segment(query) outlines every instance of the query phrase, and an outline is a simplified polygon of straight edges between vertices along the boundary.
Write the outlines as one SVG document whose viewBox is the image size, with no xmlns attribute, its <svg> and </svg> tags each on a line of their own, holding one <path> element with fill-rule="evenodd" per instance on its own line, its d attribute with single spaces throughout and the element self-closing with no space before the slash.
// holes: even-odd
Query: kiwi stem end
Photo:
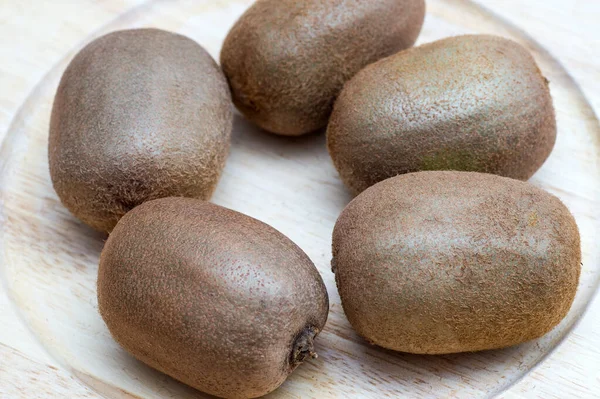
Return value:
<svg viewBox="0 0 600 399">
<path fill-rule="evenodd" d="M 309 357 L 313 359 L 318 358 L 318 354 L 314 351 L 314 339 L 319 331 L 314 326 L 308 326 L 304 328 L 296 338 L 293 344 L 293 347 L 291 355 L 291 367 L 294 368 L 301 364 L 305 359 Z"/>
</svg>

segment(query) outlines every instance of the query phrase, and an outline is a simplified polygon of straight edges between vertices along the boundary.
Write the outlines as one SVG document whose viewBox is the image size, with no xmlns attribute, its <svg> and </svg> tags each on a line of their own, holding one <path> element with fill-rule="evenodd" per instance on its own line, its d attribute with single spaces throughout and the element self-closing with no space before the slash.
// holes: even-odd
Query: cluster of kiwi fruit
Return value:
<svg viewBox="0 0 600 399">
<path fill-rule="evenodd" d="M 258 0 L 236 23 L 223 44 L 220 67 L 202 47 L 184 36 L 155 29 L 120 30 L 95 40 L 78 53 L 64 73 L 54 101 L 49 138 L 49 164 L 53 185 L 63 204 L 85 224 L 110 234 L 101 255 L 97 285 L 99 310 L 116 342 L 141 361 L 199 390 L 224 398 L 255 398 L 275 390 L 303 360 L 316 356 L 313 342 L 326 323 L 330 303 L 323 280 L 307 255 L 284 235 L 260 221 L 208 202 L 223 170 L 229 147 L 234 104 L 244 116 L 268 132 L 293 137 L 327 128 L 327 147 L 343 181 L 357 197 L 343 211 L 334 227 L 332 266 L 345 313 L 354 329 L 369 342 L 393 350 L 422 354 L 444 354 L 506 347 L 540 337 L 556 326 L 569 310 L 578 286 L 581 254 L 578 228 L 572 215 L 558 198 L 525 182 L 549 156 L 556 138 L 555 115 L 548 85 L 529 52 L 514 41 L 486 35 L 458 36 L 413 48 L 425 18 L 425 0 Z"/>
</svg>

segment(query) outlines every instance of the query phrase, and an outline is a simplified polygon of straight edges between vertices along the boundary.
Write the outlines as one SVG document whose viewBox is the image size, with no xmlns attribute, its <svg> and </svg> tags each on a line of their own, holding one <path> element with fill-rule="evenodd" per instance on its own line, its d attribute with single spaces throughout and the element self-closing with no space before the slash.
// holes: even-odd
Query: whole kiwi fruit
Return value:
<svg viewBox="0 0 600 399">
<path fill-rule="evenodd" d="M 115 340 L 137 359 L 201 391 L 224 398 L 252 398 L 262 396 L 277 388 L 306 357 L 314 356 L 313 339 L 324 327 L 328 313 L 328 298 L 325 286 L 315 266 L 304 252 L 285 236 L 270 226 L 248 216 L 201 200 L 189 198 L 164 198 L 147 202 L 135 208 L 123 217 L 110 235 L 101 254 L 98 279 L 98 302 L 100 312 Z"/>
<path fill-rule="evenodd" d="M 49 164 L 53 185 L 62 202 L 76 217 L 97 230 L 109 232 L 126 212 L 147 200 L 171 196 L 180 196 L 207 199 L 212 195 L 224 166 L 229 146 L 233 117 L 233 106 L 225 77 L 213 58 L 197 43 L 181 35 L 155 29 L 136 29 L 114 32 L 96 39 L 81 50 L 71 62 L 63 75 L 55 97 L 51 118 L 49 141 Z"/>
<path fill-rule="evenodd" d="M 269 132 L 289 136 L 296 136 L 312 132 L 325 127 L 332 110 L 333 103 L 346 81 L 368 64 L 412 46 L 416 40 L 423 24 L 425 12 L 425 0 L 257 0 L 236 23 L 225 40 L 221 54 L 221 64 L 230 84 L 235 105 L 250 120 Z"/>
<path fill-rule="evenodd" d="M 335 105 L 327 131 L 327 144 L 332 159 L 344 182 L 355 194 L 380 181 L 404 173 L 428 170 L 454 170 L 490 173 L 522 180 L 530 178 L 540 167 L 551 153 L 556 137 L 555 114 L 547 80 L 543 77 L 533 57 L 522 45 L 510 40 L 488 35 L 469 35 L 449 38 L 404 51 L 367 67 L 346 84 Z"/>
<path fill-rule="evenodd" d="M 432 171 L 407 174 L 388 179 L 369 188 L 351 202 L 338 218 L 333 235 L 333 268 L 344 311 L 355 330 L 370 342 L 389 349 L 418 354 L 441 354 L 492 349 L 511 346 L 540 337 L 557 325 L 567 314 L 576 293 L 581 265 L 580 235 L 574 218 L 558 198 L 528 183 L 494 175 L 473 172 Z"/>
</svg>

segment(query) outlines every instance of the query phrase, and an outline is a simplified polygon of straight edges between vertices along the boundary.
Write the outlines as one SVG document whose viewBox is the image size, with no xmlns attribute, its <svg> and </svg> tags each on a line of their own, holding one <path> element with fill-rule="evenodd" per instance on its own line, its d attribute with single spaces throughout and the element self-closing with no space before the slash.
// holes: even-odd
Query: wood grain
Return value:
<svg viewBox="0 0 600 399">
<path fill-rule="evenodd" d="M 53 365 L 38 362 L 29 358 L 22 353 L 5 345 L 0 344 L 0 398 L 18 398 L 41 399 L 52 397 L 62 397 L 94 399 L 99 396 L 67 372 Z"/>
<path fill-rule="evenodd" d="M 333 303 L 329 323 L 320 340 L 320 360 L 302 366 L 272 398 L 411 397 L 483 397 L 488 396 L 550 398 L 600 396 L 600 335 L 595 330 L 599 322 L 600 300 L 596 299 L 584 318 L 580 317 L 598 282 L 597 269 L 600 265 L 595 240 L 600 235 L 598 159 L 600 132 L 594 112 L 600 105 L 600 84 L 597 61 L 589 56 L 600 50 L 596 25 L 600 7 L 589 2 L 532 1 L 522 4 L 515 0 L 488 0 L 480 2 L 525 30 L 544 45 L 546 50 L 495 17 L 473 9 L 464 0 L 431 1 L 422 42 L 444 35 L 469 31 L 517 35 L 532 50 L 550 78 L 559 114 L 560 142 L 551 160 L 533 180 L 563 198 L 575 213 L 584 236 L 585 274 L 575 309 L 563 327 L 541 341 L 509 350 L 432 358 L 397 354 L 368 346 L 354 334 L 343 315 L 328 264 L 331 226 L 349 198 L 328 160 L 322 135 L 293 141 L 266 136 L 238 117 L 231 157 L 214 201 L 267 221 L 292 238 L 311 255 L 326 280 Z M 161 1 L 107 0 L 72 3 L 6 2 L 0 7 L 2 41 L 0 73 L 0 141 L 4 141 L 0 156 L 16 162 L 0 172 L 0 213 L 3 218 L 0 252 L 4 285 L 0 290 L 0 398 L 61 397 L 93 397 L 93 393 L 73 377 L 109 397 L 204 397 L 135 361 L 121 351 L 109 337 L 95 309 L 94 271 L 103 238 L 76 222 L 58 202 L 50 186 L 45 165 L 47 118 L 55 85 L 66 62 L 85 41 L 104 30 L 151 24 L 183 33 L 203 43 L 214 56 L 229 25 L 251 1 Z M 577 92 L 580 85 L 594 107 Z M 11 136 L 2 140 L 12 120 Z M 569 334 L 570 324 L 582 319 Z M 530 372 L 542 356 L 546 359 Z M 568 68 L 567 74 L 555 57 Z"/>
</svg>

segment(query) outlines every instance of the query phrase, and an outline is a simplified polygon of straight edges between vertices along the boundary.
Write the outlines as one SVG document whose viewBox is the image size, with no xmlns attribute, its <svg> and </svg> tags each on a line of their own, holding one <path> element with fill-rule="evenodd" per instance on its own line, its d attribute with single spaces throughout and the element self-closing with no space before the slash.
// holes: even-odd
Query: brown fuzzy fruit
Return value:
<svg viewBox="0 0 600 399">
<path fill-rule="evenodd" d="M 556 197 L 527 183 L 499 176 L 469 172 L 448 172 L 438 171 L 407 174 L 385 180 L 368 189 L 352 201 L 339 217 L 333 233 L 333 265 L 339 292 L 346 315 L 357 332 L 371 342 L 392 350 L 421 354 L 441 354 L 492 349 L 511 346 L 540 337 L 557 325 L 567 314 L 577 290 L 581 260 L 580 237 L 575 220 L 563 203 Z"/>
<path fill-rule="evenodd" d="M 455 170 L 485 172 L 525 180 L 536 172 L 552 151 L 556 137 L 555 114 L 547 82 L 529 52 L 518 43 L 498 37 L 482 35 L 472 35 L 449 38 L 402 52 L 367 67 L 346 84 L 336 103 L 327 131 L 328 148 L 335 165 L 346 185 L 357 194 L 376 183 L 399 174 L 427 170 Z"/>
<path fill-rule="evenodd" d="M 49 142 L 49 164 L 53 185 L 62 202 L 76 217 L 97 230 L 110 231 L 126 212 L 147 200 L 170 196 L 181 196 L 208 199 L 216 187 L 228 152 L 233 116 L 233 107 L 225 78 L 216 63 L 206 51 L 193 41 L 183 36 L 155 29 L 139 29 L 111 33 L 94 41 L 81 50 L 66 69 L 57 91 L 52 112 Z"/>
<path fill-rule="evenodd" d="M 425 13 L 425 0 L 258 0 L 240 19 L 231 30 L 224 44 L 221 55 L 221 64 L 231 87 L 234 103 L 246 117 L 264 129 L 273 133 L 289 136 L 296 136 L 312 132 L 326 126 L 335 99 L 346 81 L 368 64 L 412 46 L 420 33 Z"/>
<path fill-rule="evenodd" d="M 271 227 L 246 215 L 196 199 L 184 198 L 165 198 L 144 203 L 124 216 L 110 235 L 101 256 L 98 280 L 98 300 L 100 312 L 116 341 L 139 360 L 199 390 L 224 398 L 252 398 L 264 395 L 277 388 L 304 359 L 314 355 L 313 339 L 324 327 L 328 313 L 328 296 L 323 282 L 316 268 L 304 252 L 286 237 Z"/>
</svg>

